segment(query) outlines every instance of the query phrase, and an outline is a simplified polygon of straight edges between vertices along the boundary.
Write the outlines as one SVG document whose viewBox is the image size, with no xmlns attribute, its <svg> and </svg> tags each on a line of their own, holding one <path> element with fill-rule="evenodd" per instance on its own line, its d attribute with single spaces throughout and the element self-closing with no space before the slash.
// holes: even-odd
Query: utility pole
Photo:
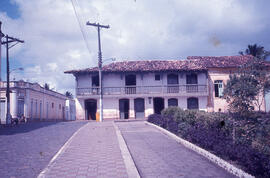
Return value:
<svg viewBox="0 0 270 178">
<path fill-rule="evenodd" d="M 98 56 L 98 60 L 99 76 L 100 93 L 100 122 L 104 121 L 103 120 L 103 93 L 102 76 L 102 54 L 101 49 L 100 32 L 100 28 L 105 28 L 107 29 L 111 27 L 108 25 L 101 25 L 98 23 L 90 23 L 89 21 L 85 24 L 87 25 L 97 27 L 98 31 L 98 50 L 99 48 Z"/>
<path fill-rule="evenodd" d="M 7 78 L 6 95 L 7 101 L 7 105 L 6 120 L 6 124 L 10 124 L 11 123 L 10 106 L 10 90 L 9 73 L 10 75 L 9 68 L 9 49 L 16 45 L 16 44 L 20 43 L 24 43 L 25 42 L 16 38 L 10 37 L 7 35 L 5 36 L 6 40 L 5 42 L 2 42 L 2 44 L 6 44 L 6 60 Z M 13 43 L 11 42 L 16 42 L 16 43 L 10 46 L 9 47 L 9 43 Z"/>
<path fill-rule="evenodd" d="M 2 57 L 1 59 L 2 55 L 1 56 L 2 53 L 1 48 L 2 50 L 1 46 L 2 48 L 2 37 L 4 37 L 4 34 L 2 32 L 2 28 L 1 30 L 2 24 L 1 20 L 0 22 L 0 81 L 2 81 L 2 76 L 1 78 L 2 74 L 1 76 L 2 69 L 1 71 Z"/>
</svg>

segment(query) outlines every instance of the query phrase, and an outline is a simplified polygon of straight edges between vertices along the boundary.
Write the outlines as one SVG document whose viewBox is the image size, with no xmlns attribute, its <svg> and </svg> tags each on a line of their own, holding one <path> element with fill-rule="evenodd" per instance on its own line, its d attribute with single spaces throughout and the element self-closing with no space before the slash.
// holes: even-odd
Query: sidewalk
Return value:
<svg viewBox="0 0 270 178">
<path fill-rule="evenodd" d="M 202 156 L 188 149 L 174 140 L 164 134 L 157 129 L 142 122 L 119 122 L 115 124 L 117 124 L 126 142 L 140 175 L 142 178 L 147 177 L 161 177 L 159 178 L 168 177 L 203 178 L 203 177 L 220 178 L 230 178 L 234 176 L 218 166 L 208 160 Z"/>
<path fill-rule="evenodd" d="M 90 122 L 79 130 L 69 141 L 64 147 L 54 161 L 52 161 L 39 177 L 62 177 L 60 178 L 69 177 L 106 177 L 110 178 L 117 177 L 128 177 L 125 165 L 122 157 L 113 122 L 104 122 L 102 123 Z"/>
</svg>

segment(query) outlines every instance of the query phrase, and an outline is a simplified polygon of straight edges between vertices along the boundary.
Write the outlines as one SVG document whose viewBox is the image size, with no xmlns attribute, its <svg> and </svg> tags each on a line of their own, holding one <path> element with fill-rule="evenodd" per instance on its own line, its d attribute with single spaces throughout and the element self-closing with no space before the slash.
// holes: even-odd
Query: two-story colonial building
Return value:
<svg viewBox="0 0 270 178">
<path fill-rule="evenodd" d="M 103 66 L 102 71 L 103 77 L 104 111 L 104 119 L 115 118 L 125 119 L 132 118 L 144 118 L 154 113 L 159 113 L 165 108 L 171 106 L 178 106 L 184 109 L 198 109 L 208 111 L 227 111 L 227 104 L 225 100 L 221 98 L 224 85 L 229 78 L 229 75 L 237 70 L 237 68 L 253 59 L 252 56 L 225 56 L 223 57 L 189 57 L 185 60 L 164 60 L 130 61 L 116 62 Z M 97 111 L 99 113 L 99 94 L 100 90 L 99 85 L 98 67 L 76 70 L 67 71 L 64 73 L 69 73 L 74 75 L 76 79 L 76 107 L 77 119 L 95 119 Z M 265 104 L 261 107 L 265 110 Z"/>
</svg>

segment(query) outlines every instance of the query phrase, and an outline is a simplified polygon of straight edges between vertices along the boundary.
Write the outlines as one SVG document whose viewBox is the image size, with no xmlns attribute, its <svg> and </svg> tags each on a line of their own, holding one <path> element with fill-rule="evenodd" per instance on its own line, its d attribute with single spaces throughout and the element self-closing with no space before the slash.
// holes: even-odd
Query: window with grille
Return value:
<svg viewBox="0 0 270 178">
<path fill-rule="evenodd" d="M 221 80 L 215 80 L 214 82 L 215 96 L 216 97 L 222 97 L 223 95 L 223 81 Z"/>
</svg>

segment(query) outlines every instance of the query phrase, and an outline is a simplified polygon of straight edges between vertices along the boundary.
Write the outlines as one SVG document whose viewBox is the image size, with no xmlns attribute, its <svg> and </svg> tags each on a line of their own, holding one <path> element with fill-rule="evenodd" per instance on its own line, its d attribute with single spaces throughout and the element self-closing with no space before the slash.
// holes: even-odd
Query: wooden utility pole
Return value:
<svg viewBox="0 0 270 178">
<path fill-rule="evenodd" d="M 111 27 L 108 25 L 101 25 L 98 23 L 90 23 L 89 20 L 86 24 L 86 25 L 93 26 L 97 27 L 98 31 L 98 50 L 99 48 L 98 56 L 98 60 L 99 76 L 100 93 L 100 122 L 104 121 L 103 120 L 103 94 L 102 77 L 102 54 L 101 49 L 100 32 L 100 28 L 105 28 L 107 29 Z"/>
<path fill-rule="evenodd" d="M 2 56 L 2 53 L 1 48 L 2 50 L 1 46 L 2 48 L 2 37 L 4 37 L 4 34 L 2 32 L 2 28 L 1 30 L 2 24 L 1 20 L 0 23 L 0 81 L 2 81 L 1 75 L 2 77 L 1 72 L 2 72 L 1 69 L 2 59 L 1 61 L 2 57 L 1 59 Z"/>
<path fill-rule="evenodd" d="M 2 44 L 6 44 L 6 61 L 7 77 L 6 91 L 7 105 L 6 120 L 6 124 L 10 124 L 11 123 L 10 106 L 10 86 L 9 77 L 10 73 L 9 68 L 9 49 L 16 45 L 16 44 L 20 43 L 24 43 L 25 42 L 16 38 L 10 37 L 7 35 L 5 36 L 6 40 L 5 42 L 2 42 Z M 9 43 L 13 43 L 11 42 L 16 42 L 16 43 L 10 46 L 9 47 Z"/>
</svg>

